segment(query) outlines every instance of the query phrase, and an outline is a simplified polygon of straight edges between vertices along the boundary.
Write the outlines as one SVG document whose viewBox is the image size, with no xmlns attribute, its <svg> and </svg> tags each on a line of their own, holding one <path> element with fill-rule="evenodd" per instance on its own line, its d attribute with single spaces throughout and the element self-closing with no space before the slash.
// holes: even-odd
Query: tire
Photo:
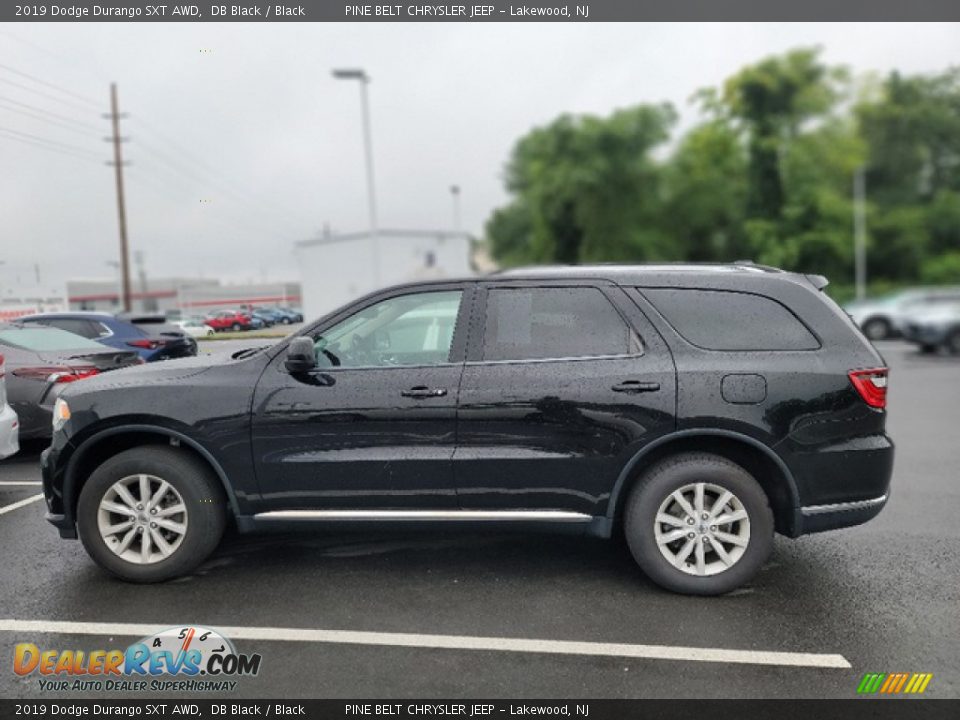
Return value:
<svg viewBox="0 0 960 720">
<path fill-rule="evenodd" d="M 238 323 L 234 323 L 231 328 L 234 332 L 238 332 L 242 329 L 241 325 Z"/>
<path fill-rule="evenodd" d="M 960 355 L 960 328 L 951 331 L 944 342 L 945 346 L 950 353 L 956 355 Z"/>
<path fill-rule="evenodd" d="M 658 462 L 638 479 L 627 500 L 624 512 L 624 532 L 631 553 L 646 575 L 661 587 L 680 593 L 694 595 L 717 595 L 729 592 L 748 582 L 758 572 L 772 550 L 774 527 L 773 515 L 766 495 L 755 479 L 740 466 L 720 456 L 704 453 L 685 453 Z M 721 525 L 712 525 L 700 515 L 692 525 L 673 497 L 675 491 L 681 490 L 685 498 L 689 492 L 693 500 L 689 505 L 694 506 L 698 484 L 703 486 L 702 508 L 709 513 L 722 490 L 733 494 L 721 510 L 719 517 L 746 514 L 744 519 Z M 675 541 L 658 544 L 658 533 L 662 539 L 670 533 L 680 534 Z M 721 532 L 723 538 L 735 538 L 742 546 L 722 541 L 713 532 Z M 656 522 L 661 512 L 675 518 L 668 522 Z M 690 551 L 685 561 L 681 558 L 689 543 Z M 701 546 L 704 550 L 702 567 L 699 562 Z M 726 554 L 729 564 L 721 558 L 720 551 Z M 680 561 L 686 569 L 678 567 Z"/>
<path fill-rule="evenodd" d="M 291 319 L 287 317 L 285 317 L 281 319 L 282 324 L 287 325 L 291 324 Z"/>
<path fill-rule="evenodd" d="M 109 459 L 94 471 L 82 488 L 77 507 L 78 534 L 89 555 L 101 568 L 126 581 L 140 583 L 158 582 L 190 573 L 211 554 L 221 539 L 227 521 L 227 501 L 219 480 L 207 466 L 184 451 L 169 447 L 147 446 L 127 450 Z M 141 500 L 139 479 L 142 475 L 149 478 L 150 493 L 160 496 L 161 479 L 173 489 L 158 499 L 158 513 L 126 511 L 130 507 L 114 489 L 119 484 L 129 482 L 128 494 L 133 501 Z M 126 542 L 127 529 L 105 536 L 101 527 L 118 527 L 131 522 L 133 535 L 122 557 L 114 550 Z M 169 517 L 170 526 L 185 528 L 183 532 L 176 533 L 163 527 L 156 527 L 156 522 L 166 522 Z M 144 537 L 150 537 L 148 561 L 143 563 Z M 111 502 L 109 507 L 125 509 L 121 515 L 101 507 L 103 501 Z M 167 554 L 154 539 L 157 535 L 167 543 Z M 175 512 L 180 503 L 185 508 L 185 512 Z"/>
<path fill-rule="evenodd" d="M 869 319 L 863 324 L 862 329 L 863 333 L 870 341 L 888 339 L 892 334 L 892 330 L 890 322 L 886 318 L 879 317 Z"/>
<path fill-rule="evenodd" d="M 921 354 L 925 355 L 929 355 L 936 354 L 939 348 L 934 344 L 921 344 L 919 350 Z"/>
</svg>

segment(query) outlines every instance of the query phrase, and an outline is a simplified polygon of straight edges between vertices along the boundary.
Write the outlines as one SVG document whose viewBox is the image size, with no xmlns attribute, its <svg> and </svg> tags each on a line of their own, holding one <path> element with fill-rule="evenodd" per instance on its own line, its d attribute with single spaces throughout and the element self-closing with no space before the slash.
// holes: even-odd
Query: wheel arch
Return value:
<svg viewBox="0 0 960 720">
<path fill-rule="evenodd" d="M 606 513 L 607 522 L 613 526 L 620 526 L 623 509 L 630 490 L 642 473 L 641 464 L 648 465 L 670 456 L 693 451 L 714 453 L 740 465 L 757 480 L 767 497 L 774 515 L 776 532 L 794 538 L 800 531 L 797 516 L 799 505 L 799 494 L 793 474 L 780 456 L 762 441 L 735 431 L 705 428 L 679 431 L 662 437 L 637 452 L 622 469 L 612 490 Z"/>
<path fill-rule="evenodd" d="M 150 445 L 174 446 L 192 454 L 207 466 L 216 474 L 227 497 L 232 514 L 236 517 L 240 515 L 238 503 L 225 472 L 212 453 L 195 440 L 179 431 L 159 425 L 143 424 L 133 424 L 104 429 L 84 440 L 70 458 L 66 469 L 63 488 L 65 513 L 75 522 L 77 504 L 83 484 L 93 470 L 111 457 L 132 448 Z"/>
</svg>

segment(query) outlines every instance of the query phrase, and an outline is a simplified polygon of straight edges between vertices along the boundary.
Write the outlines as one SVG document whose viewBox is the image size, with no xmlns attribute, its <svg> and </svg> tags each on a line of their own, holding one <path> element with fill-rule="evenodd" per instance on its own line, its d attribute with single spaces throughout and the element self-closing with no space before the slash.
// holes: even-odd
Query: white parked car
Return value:
<svg viewBox="0 0 960 720">
<path fill-rule="evenodd" d="M 5 379 L 5 365 L 3 355 L 0 355 L 0 459 L 11 456 L 19 451 L 19 438 L 18 418 L 16 414 L 7 402 Z"/>
<path fill-rule="evenodd" d="M 171 323 L 179 327 L 194 338 L 211 336 L 215 334 L 215 330 L 204 323 L 204 319 L 199 317 L 192 317 L 184 319 L 175 320 Z"/>
<path fill-rule="evenodd" d="M 906 319 L 910 316 L 924 311 L 928 306 L 945 302 L 954 303 L 960 301 L 960 287 L 931 287 L 909 289 L 872 299 L 852 302 L 844 307 L 869 340 L 879 340 L 902 335 Z"/>
</svg>

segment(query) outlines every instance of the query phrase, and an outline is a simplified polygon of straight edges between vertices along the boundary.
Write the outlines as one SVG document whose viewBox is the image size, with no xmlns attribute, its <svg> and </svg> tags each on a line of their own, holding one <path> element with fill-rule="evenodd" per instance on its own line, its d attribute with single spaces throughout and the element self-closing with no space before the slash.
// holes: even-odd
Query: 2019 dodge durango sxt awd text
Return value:
<svg viewBox="0 0 960 720">
<path fill-rule="evenodd" d="M 432 281 L 381 290 L 325 317 L 272 347 L 130 369 L 78 383 L 66 391 L 56 409 L 54 440 L 42 459 L 48 517 L 64 537 L 79 537 L 96 563 L 128 581 L 158 581 L 188 572 L 212 553 L 229 521 L 241 531 L 309 524 L 329 526 L 540 527 L 607 537 L 622 533 L 643 572 L 666 589 L 695 594 L 725 593 L 749 580 L 770 554 L 774 531 L 791 536 L 859 524 L 878 514 L 887 499 L 894 449 L 884 430 L 887 371 L 880 356 L 845 314 L 822 291 L 826 280 L 752 265 L 537 268 L 460 281 Z"/>
</svg>

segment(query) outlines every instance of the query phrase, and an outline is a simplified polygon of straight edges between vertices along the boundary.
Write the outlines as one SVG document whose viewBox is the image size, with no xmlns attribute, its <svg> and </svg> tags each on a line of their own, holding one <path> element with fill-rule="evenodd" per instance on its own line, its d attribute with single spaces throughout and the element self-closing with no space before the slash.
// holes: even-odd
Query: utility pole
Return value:
<svg viewBox="0 0 960 720">
<path fill-rule="evenodd" d="M 112 125 L 112 137 L 105 139 L 112 142 L 114 158 L 112 164 L 115 170 L 116 189 L 120 240 L 120 255 L 121 287 L 123 309 L 126 313 L 131 311 L 131 297 L 128 243 L 123 178 L 123 165 L 121 145 L 123 139 L 120 135 L 119 123 L 121 115 L 118 109 L 117 86 L 115 82 L 110 85 L 111 112 L 107 117 L 111 119 Z"/>
</svg>

